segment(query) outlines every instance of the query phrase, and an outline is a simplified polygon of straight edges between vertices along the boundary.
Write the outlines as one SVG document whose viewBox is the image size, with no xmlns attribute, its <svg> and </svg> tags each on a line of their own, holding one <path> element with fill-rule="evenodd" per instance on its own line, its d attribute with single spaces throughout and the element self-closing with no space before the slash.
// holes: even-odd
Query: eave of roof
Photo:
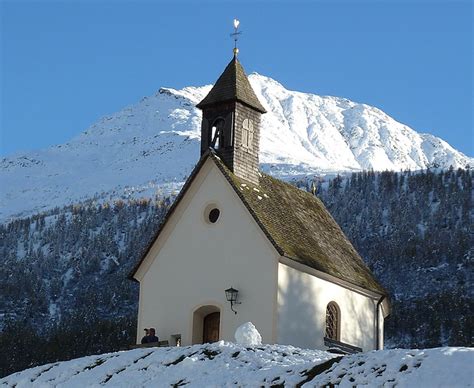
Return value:
<svg viewBox="0 0 474 388">
<path fill-rule="evenodd" d="M 292 185 L 265 174 L 261 174 L 259 185 L 252 184 L 238 177 L 229 170 L 217 156 L 211 155 L 215 160 L 217 165 L 267 237 L 281 255 L 352 284 L 383 295 L 388 295 L 387 291 L 380 285 L 324 205 L 317 197 Z"/>
<path fill-rule="evenodd" d="M 159 226 L 156 232 L 143 252 L 140 259 L 133 268 L 128 275 L 129 280 L 138 281 L 133 277 L 150 251 L 154 243 L 167 223 L 170 218 L 174 212 L 179 203 L 189 188 L 200 170 L 209 156 L 214 151 L 210 149 L 203 154 L 193 170 L 187 179 L 181 190 L 170 207 L 168 211 Z"/>
<path fill-rule="evenodd" d="M 388 295 L 387 291 L 379 284 L 338 225 L 318 198 L 289 184 L 262 173 L 259 185 L 255 185 L 240 178 L 231 172 L 214 152 L 210 149 L 201 158 L 184 185 L 141 258 L 128 276 L 133 280 L 135 274 L 161 232 L 207 159 L 211 158 L 234 190 L 268 239 L 280 255 L 355 285 L 382 295 Z"/>
</svg>

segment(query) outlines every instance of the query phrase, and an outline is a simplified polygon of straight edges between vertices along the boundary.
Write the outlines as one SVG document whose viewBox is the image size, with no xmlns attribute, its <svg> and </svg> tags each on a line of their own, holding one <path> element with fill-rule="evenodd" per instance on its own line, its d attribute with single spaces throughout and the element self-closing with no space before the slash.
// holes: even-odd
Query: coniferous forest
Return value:
<svg viewBox="0 0 474 388">
<path fill-rule="evenodd" d="M 91 201 L 16 220 L 0 226 L 0 350 L 0 377 L 39 364 L 127 348 L 135 341 L 138 286 L 126 277 L 156 231 L 172 200 L 168 198 L 97 204 Z M 392 315 L 386 321 L 386 347 L 432 347 L 446 345 L 473 345 L 473 292 L 472 281 L 474 249 L 473 218 L 473 175 L 470 169 L 446 171 L 359 173 L 346 177 L 338 176 L 329 180 L 307 179 L 294 182 L 301 188 L 310 190 L 314 181 L 319 196 L 366 262 L 391 295 Z"/>
</svg>

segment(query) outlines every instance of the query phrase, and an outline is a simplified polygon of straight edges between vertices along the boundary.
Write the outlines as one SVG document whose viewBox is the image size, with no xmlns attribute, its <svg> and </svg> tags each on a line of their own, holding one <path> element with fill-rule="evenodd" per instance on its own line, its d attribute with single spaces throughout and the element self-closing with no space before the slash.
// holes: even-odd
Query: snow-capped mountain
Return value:
<svg viewBox="0 0 474 388">
<path fill-rule="evenodd" d="M 87 199 L 96 196 L 103 199 L 112 199 L 127 196 L 148 196 L 177 190 L 198 160 L 201 114 L 195 106 L 209 91 L 211 86 L 180 89 L 161 88 L 157 93 L 100 120 L 68 143 L 33 152 L 4 158 L 0 162 L 0 220 Z M 474 160 L 457 151 L 444 141 L 429 134 L 421 134 L 391 118 L 379 109 L 342 98 L 322 96 L 290 91 L 273 79 L 257 74 L 251 74 L 249 79 L 257 95 L 268 112 L 263 117 L 261 135 L 261 166 L 263 170 L 282 177 L 306 174 L 321 174 L 365 169 L 386 170 L 462 167 L 473 164 Z"/>
</svg>

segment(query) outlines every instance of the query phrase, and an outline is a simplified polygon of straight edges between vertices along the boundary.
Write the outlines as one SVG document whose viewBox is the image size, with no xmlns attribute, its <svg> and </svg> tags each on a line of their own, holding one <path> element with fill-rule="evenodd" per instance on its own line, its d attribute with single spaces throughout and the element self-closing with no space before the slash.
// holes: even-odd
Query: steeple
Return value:
<svg viewBox="0 0 474 388">
<path fill-rule="evenodd" d="M 202 109 L 217 102 L 235 101 L 239 101 L 256 110 L 262 113 L 266 113 L 266 111 L 259 101 L 255 93 L 250 84 L 242 66 L 238 60 L 235 54 L 232 59 L 216 82 L 214 86 L 209 93 L 197 106 L 198 108 Z"/>
<path fill-rule="evenodd" d="M 231 171 L 238 176 L 253 183 L 258 183 L 260 124 L 261 115 L 266 112 L 252 88 L 243 68 L 234 51 L 234 56 L 209 93 L 197 106 L 203 111 L 201 131 L 201 155 L 212 147 Z"/>
</svg>

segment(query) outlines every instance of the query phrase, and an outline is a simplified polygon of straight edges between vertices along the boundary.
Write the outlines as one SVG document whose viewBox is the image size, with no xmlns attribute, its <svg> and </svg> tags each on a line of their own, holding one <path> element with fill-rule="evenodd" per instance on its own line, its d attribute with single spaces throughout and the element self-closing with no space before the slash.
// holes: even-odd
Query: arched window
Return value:
<svg viewBox="0 0 474 388">
<path fill-rule="evenodd" d="M 340 311 L 338 306 L 335 302 L 331 302 L 327 305 L 326 312 L 326 322 L 325 337 L 331 339 L 336 340 L 340 340 Z"/>
</svg>

